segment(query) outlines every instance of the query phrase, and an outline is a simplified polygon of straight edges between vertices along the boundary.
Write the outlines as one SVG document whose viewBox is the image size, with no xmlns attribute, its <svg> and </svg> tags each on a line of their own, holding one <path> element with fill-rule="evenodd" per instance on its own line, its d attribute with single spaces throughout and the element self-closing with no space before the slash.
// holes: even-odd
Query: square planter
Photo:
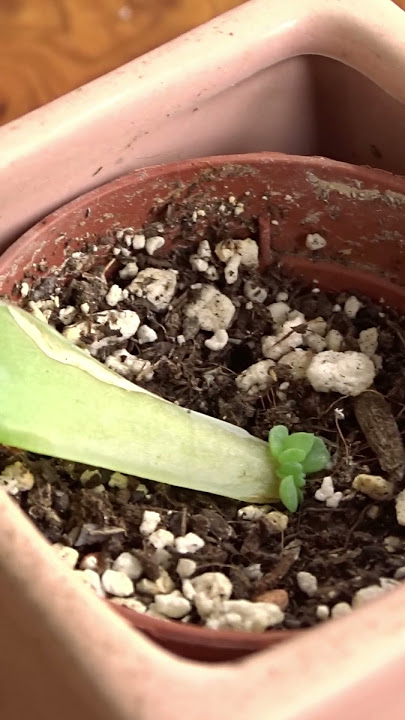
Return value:
<svg viewBox="0 0 405 720">
<path fill-rule="evenodd" d="M 399 9 L 383 0 L 358 1 L 354 8 L 349 0 L 253 0 L 247 4 L 0 130 L 1 248 L 5 248 L 27 227 L 70 199 L 135 168 L 195 156 L 269 149 L 302 154 L 317 154 L 405 173 L 404 129 L 405 18 Z M 218 718 L 237 720 L 275 718 L 279 720 L 381 720 L 402 720 L 405 710 L 403 675 L 405 664 L 404 588 L 347 618 L 308 633 L 291 642 L 238 663 L 211 667 L 174 658 L 129 628 L 58 562 L 49 546 L 5 494 L 0 493 L 0 634 L 5 650 L 1 667 L 1 716 L 4 720 L 85 718 L 89 720 L 160 720 Z"/>
</svg>

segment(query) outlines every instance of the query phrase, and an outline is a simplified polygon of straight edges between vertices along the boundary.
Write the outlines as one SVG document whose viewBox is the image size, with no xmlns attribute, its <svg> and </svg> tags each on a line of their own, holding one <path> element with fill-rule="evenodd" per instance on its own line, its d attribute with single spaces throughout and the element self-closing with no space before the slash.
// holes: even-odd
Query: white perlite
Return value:
<svg viewBox="0 0 405 720">
<path fill-rule="evenodd" d="M 138 250 L 142 249 L 145 247 L 146 239 L 144 234 L 141 233 L 133 235 L 132 244 L 133 249 Z"/>
<path fill-rule="evenodd" d="M 148 268 L 139 272 L 137 276 L 129 285 L 128 290 L 136 296 L 147 300 L 155 311 L 160 312 L 166 310 L 170 303 L 175 293 L 177 282 L 177 273 L 170 269 Z"/>
<path fill-rule="evenodd" d="M 330 610 L 328 606 L 321 604 L 317 606 L 316 611 L 316 618 L 321 621 L 323 621 L 329 618 L 330 614 Z"/>
<path fill-rule="evenodd" d="M 211 615 L 219 606 L 222 601 L 227 600 L 231 597 L 233 587 L 231 582 L 222 572 L 207 572 L 190 580 L 183 581 L 183 592 L 186 597 L 194 602 L 200 616 L 204 619 Z"/>
<path fill-rule="evenodd" d="M 137 591 L 143 594 L 154 596 L 158 594 L 167 594 L 171 592 L 175 589 L 173 580 L 165 569 L 160 569 L 159 577 L 153 581 L 146 578 L 143 579 L 138 582 L 136 587 Z"/>
<path fill-rule="evenodd" d="M 343 337 L 341 333 L 337 330 L 331 329 L 327 334 L 325 338 L 328 350 L 339 352 L 341 349 L 343 341 Z"/>
<path fill-rule="evenodd" d="M 158 512 L 154 511 L 144 510 L 142 521 L 140 527 L 140 531 L 142 535 L 147 536 L 151 535 L 156 529 L 161 520 L 161 516 Z"/>
<path fill-rule="evenodd" d="M 107 304 L 111 307 L 115 307 L 119 302 L 123 300 L 124 296 L 123 291 L 117 284 L 113 284 L 110 288 L 105 298 Z"/>
<path fill-rule="evenodd" d="M 343 395 L 356 396 L 360 394 L 372 385 L 375 375 L 375 368 L 373 363 L 366 355 L 353 351 L 349 351 L 341 353 L 333 351 L 324 351 L 314 356 L 306 372 L 307 378 L 316 392 L 337 392 Z"/>
<path fill-rule="evenodd" d="M 189 259 L 190 265 L 192 269 L 198 272 L 205 272 L 209 269 L 209 264 L 207 260 L 198 256 L 198 254 L 194 254 L 196 255 L 191 255 Z"/>
<path fill-rule="evenodd" d="M 269 305 L 268 308 L 271 319 L 273 323 L 277 325 L 281 325 L 287 321 L 289 314 L 291 310 L 290 306 L 284 302 L 276 302 Z"/>
<path fill-rule="evenodd" d="M 396 512 L 396 516 L 398 524 L 405 527 L 405 490 L 402 490 L 398 495 L 395 502 Z"/>
<path fill-rule="evenodd" d="M 123 268 L 119 271 L 119 275 L 121 279 L 133 279 L 137 276 L 138 272 L 138 267 L 137 262 L 133 261 L 131 262 L 130 262 Z"/>
<path fill-rule="evenodd" d="M 128 477 L 118 472 L 112 473 L 108 482 L 108 486 L 112 488 L 126 489 L 128 485 Z"/>
<path fill-rule="evenodd" d="M 265 515 L 266 523 L 269 528 L 271 533 L 277 534 L 285 531 L 288 525 L 288 516 L 283 513 L 279 511 L 271 511 Z"/>
<path fill-rule="evenodd" d="M 205 340 L 204 345 L 209 349 L 213 351 L 219 351 L 223 349 L 226 345 L 229 339 L 227 331 L 223 329 L 218 329 L 212 337 Z"/>
<path fill-rule="evenodd" d="M 241 263 L 241 257 L 237 254 L 235 254 L 227 261 L 226 266 L 224 271 L 224 275 L 226 283 L 230 285 L 235 284 L 238 278 L 239 267 Z"/>
<path fill-rule="evenodd" d="M 318 335 L 324 337 L 326 333 L 327 324 L 323 317 L 319 316 L 314 319 L 307 322 L 307 330 Z"/>
<path fill-rule="evenodd" d="M 312 251 L 316 251 L 325 247 L 327 243 L 326 239 L 318 233 L 314 233 L 312 234 L 308 234 L 305 241 L 306 247 Z"/>
<path fill-rule="evenodd" d="M 199 291 L 195 301 L 186 306 L 185 311 L 186 317 L 197 320 L 199 325 L 202 330 L 215 332 L 221 329 L 227 329 L 230 325 L 233 319 L 235 312 L 235 308 L 231 300 L 225 295 L 211 285 L 203 285 Z"/>
<path fill-rule="evenodd" d="M 175 549 L 181 554 L 195 553 L 205 545 L 205 541 L 199 536 L 194 533 L 190 532 L 185 535 L 177 537 L 174 542 Z"/>
<path fill-rule="evenodd" d="M 161 550 L 169 546 L 173 546 L 174 542 L 174 534 L 170 531 L 166 529 L 162 528 L 151 533 L 148 538 L 150 544 L 154 546 L 157 550 Z"/>
<path fill-rule="evenodd" d="M 194 560 L 187 558 L 179 558 L 176 568 L 176 571 L 180 578 L 183 579 L 190 578 L 195 572 L 197 568 L 197 564 Z"/>
<path fill-rule="evenodd" d="M 123 552 L 116 558 L 113 564 L 112 569 L 118 572 L 122 572 L 126 575 L 133 580 L 138 580 L 141 576 L 143 572 L 142 566 L 140 562 L 135 556 L 128 552 Z"/>
<path fill-rule="evenodd" d="M 298 586 L 302 592 L 306 594 L 307 596 L 312 597 L 317 593 L 318 589 L 318 582 L 316 577 L 311 573 L 303 571 L 298 572 L 296 577 Z"/>
<path fill-rule="evenodd" d="M 321 486 L 315 493 L 315 499 L 321 502 L 325 502 L 329 498 L 331 498 L 334 494 L 334 488 L 333 481 L 331 476 L 327 476 L 323 478 Z"/>
<path fill-rule="evenodd" d="M 350 319 L 354 319 L 361 308 L 362 304 L 358 299 L 358 298 L 354 296 L 350 296 L 346 301 L 344 307 L 344 312 Z"/>
<path fill-rule="evenodd" d="M 145 244 L 146 248 L 146 252 L 151 256 L 159 249 L 164 246 L 165 240 L 162 236 L 157 235 L 147 239 Z"/>
<path fill-rule="evenodd" d="M 112 603 L 126 607 L 135 611 L 142 614 L 146 612 L 146 605 L 136 598 L 112 598 L 111 601 Z"/>
<path fill-rule="evenodd" d="M 382 596 L 387 590 L 378 585 L 371 585 L 357 591 L 354 595 L 352 601 L 352 607 L 355 608 L 360 607 Z"/>
<path fill-rule="evenodd" d="M 263 393 L 267 390 L 274 381 L 276 376 L 270 374 L 270 370 L 275 364 L 273 360 L 268 359 L 257 362 L 249 367 L 236 377 L 236 385 L 241 391 L 251 395 Z"/>
<path fill-rule="evenodd" d="M 60 543 L 54 543 L 52 547 L 55 553 L 63 562 L 67 566 L 71 569 L 74 569 L 77 563 L 79 556 L 79 552 L 74 548 L 69 547 L 64 545 Z"/>
<path fill-rule="evenodd" d="M 228 600 L 222 602 L 213 614 L 206 620 L 206 626 L 211 629 L 220 630 L 230 629 L 249 632 L 262 632 L 268 628 L 281 623 L 284 619 L 284 614 L 278 606 L 272 603 L 253 602 L 246 600 Z"/>
<path fill-rule="evenodd" d="M 390 499 L 393 495 L 394 489 L 393 483 L 380 476 L 378 476 L 362 473 L 355 477 L 352 484 L 353 489 L 373 499 L 378 501 Z"/>
<path fill-rule="evenodd" d="M 156 610 L 163 615 L 170 618 L 177 619 L 183 618 L 186 615 L 191 611 L 191 604 L 189 600 L 183 596 L 181 592 L 177 590 L 167 594 L 156 594 L 154 602 Z"/>
<path fill-rule="evenodd" d="M 60 309 L 59 314 L 59 318 L 64 325 L 69 325 L 74 319 L 77 313 L 76 308 L 70 305 L 65 308 Z"/>
<path fill-rule="evenodd" d="M 238 517 L 244 520 L 255 521 L 259 519 L 264 516 L 266 510 L 265 506 L 261 506 L 249 505 L 238 509 L 237 513 Z"/>
<path fill-rule="evenodd" d="M 134 588 L 131 578 L 123 572 L 109 569 L 104 571 L 101 580 L 103 589 L 109 594 L 118 597 L 127 597 L 133 594 Z M 93 572 L 91 571 L 82 571 L 85 572 Z"/>
<path fill-rule="evenodd" d="M 350 604 L 346 602 L 339 602 L 333 606 L 331 611 L 331 615 L 333 619 L 337 619 L 346 616 L 352 612 L 352 608 Z"/>
<path fill-rule="evenodd" d="M 34 475 L 25 467 L 21 461 L 17 461 L 3 469 L 2 473 L 0 475 L 0 487 L 3 486 L 7 493 L 13 496 L 18 494 L 18 492 L 25 492 L 31 490 L 34 485 Z"/>
<path fill-rule="evenodd" d="M 264 303 L 266 299 L 268 294 L 266 289 L 249 280 L 244 283 L 244 294 L 248 300 L 252 302 L 256 302 L 260 304 Z"/>
<path fill-rule="evenodd" d="M 110 310 L 97 313 L 95 316 L 96 323 L 100 325 L 108 325 L 110 329 L 119 331 L 123 338 L 126 339 L 133 337 L 139 328 L 140 322 L 139 316 L 135 311 L 129 310 L 122 310 L 120 311 Z"/>
<path fill-rule="evenodd" d="M 82 570 L 74 570 L 74 575 L 78 578 L 95 592 L 98 597 L 102 598 L 106 598 L 106 593 L 102 585 L 101 580 L 99 574 L 95 571 L 91 569 L 86 569 Z"/>
<path fill-rule="evenodd" d="M 239 263 L 247 267 L 254 268 L 258 267 L 258 246 L 255 240 L 249 238 L 245 239 L 232 239 L 222 241 L 215 246 L 215 253 L 221 262 L 228 263 L 230 259 L 236 256 L 240 258 Z"/>
<path fill-rule="evenodd" d="M 305 318 L 302 314 L 297 312 L 284 323 L 276 336 L 266 336 L 262 337 L 262 351 L 265 358 L 269 358 L 274 360 L 278 360 L 283 356 L 302 344 L 303 340 L 303 333 L 295 331 L 295 328 L 300 327 L 305 323 Z"/>
<path fill-rule="evenodd" d="M 367 329 L 360 332 L 359 337 L 359 346 L 361 351 L 366 355 L 371 358 L 376 354 L 378 347 L 378 331 L 376 327 L 372 327 Z"/>
<path fill-rule="evenodd" d="M 307 369 L 312 360 L 313 354 L 311 350 L 305 350 L 301 348 L 296 348 L 296 349 L 288 353 L 281 358 L 278 363 L 287 367 L 290 371 L 292 379 L 303 379 L 306 375 Z"/>
<path fill-rule="evenodd" d="M 151 343 L 156 341 L 158 337 L 154 329 L 149 326 L 145 324 L 140 326 L 137 332 L 137 339 L 140 345 L 146 344 L 147 343 Z"/>
<path fill-rule="evenodd" d="M 154 372 L 150 361 L 132 355 L 125 350 L 119 350 L 107 357 L 105 362 L 106 366 L 128 379 L 132 374 L 138 379 L 148 381 L 152 379 Z"/>
</svg>

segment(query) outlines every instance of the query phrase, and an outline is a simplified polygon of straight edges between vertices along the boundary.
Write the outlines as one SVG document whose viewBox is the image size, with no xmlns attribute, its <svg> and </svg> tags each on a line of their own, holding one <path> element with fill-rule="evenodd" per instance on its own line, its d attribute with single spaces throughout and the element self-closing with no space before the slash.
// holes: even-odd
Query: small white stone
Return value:
<svg viewBox="0 0 405 720">
<path fill-rule="evenodd" d="M 243 266 L 251 268 L 257 268 L 259 263 L 259 250 L 257 242 L 251 238 L 247 238 L 245 239 L 240 239 L 236 241 L 236 251 L 240 257 L 240 261 Z"/>
<path fill-rule="evenodd" d="M 151 343 L 156 341 L 158 337 L 154 329 L 149 326 L 144 324 L 140 326 L 137 332 L 137 339 L 140 345 L 142 345 L 147 343 Z"/>
<path fill-rule="evenodd" d="M 384 538 L 384 546 L 389 553 L 394 553 L 398 551 L 402 543 L 401 538 L 394 536 L 388 536 Z M 379 516 L 379 506 L 373 506 L 369 509 L 368 516 L 375 520 Z M 378 511 L 374 518 L 370 512 L 371 508 L 376 508 Z"/>
<path fill-rule="evenodd" d="M 113 284 L 110 288 L 105 298 L 107 304 L 111 307 L 115 307 L 119 302 L 123 300 L 123 291 L 117 284 Z"/>
<path fill-rule="evenodd" d="M 227 600 L 222 602 L 219 608 L 207 619 L 206 624 L 208 628 L 219 630 L 230 629 L 248 632 L 262 632 L 268 628 L 281 623 L 284 619 L 284 613 L 278 606 L 272 603 L 254 602 L 246 600 Z"/>
<path fill-rule="evenodd" d="M 344 312 L 350 319 L 354 319 L 361 308 L 362 304 L 358 299 L 358 298 L 354 296 L 350 296 L 346 301 L 344 305 Z"/>
<path fill-rule="evenodd" d="M 127 597 L 133 594 L 134 588 L 131 578 L 123 572 L 108 569 L 104 571 L 101 580 L 103 589 L 109 594 L 118 597 Z M 83 571 L 86 572 L 93 572 L 91 571 Z"/>
<path fill-rule="evenodd" d="M 176 340 L 177 344 L 181 345 L 185 344 L 186 340 L 184 335 L 178 335 L 176 338 Z"/>
<path fill-rule="evenodd" d="M 204 260 L 210 260 L 212 256 L 210 244 L 209 244 L 208 240 L 202 240 L 199 244 L 197 250 L 197 255 Z"/>
<path fill-rule="evenodd" d="M 275 534 L 284 532 L 288 525 L 289 520 L 287 515 L 279 511 L 271 511 L 265 515 L 266 520 L 271 532 Z"/>
<path fill-rule="evenodd" d="M 224 273 L 226 283 L 230 285 L 234 284 L 238 278 L 239 267 L 241 263 L 241 257 L 237 254 L 235 254 L 227 261 Z"/>
<path fill-rule="evenodd" d="M 261 506 L 249 505 L 238 509 L 237 514 L 240 519 L 245 520 L 252 521 L 256 521 L 263 517 L 268 509 L 268 506 Z"/>
<path fill-rule="evenodd" d="M 153 378 L 154 373 L 151 362 L 132 355 L 124 350 L 120 350 L 107 357 L 105 362 L 106 366 L 127 378 L 135 374 L 136 379 L 148 381 Z"/>
<path fill-rule="evenodd" d="M 25 466 L 21 461 L 16 461 L 10 465 L 6 466 L 0 474 L 0 486 L 3 486 L 7 493 L 13 496 L 18 494 L 18 492 L 25 492 L 31 490 L 34 485 L 34 475 Z"/>
<path fill-rule="evenodd" d="M 289 314 L 291 310 L 290 306 L 285 302 L 276 302 L 269 305 L 268 308 L 273 324 L 280 325 L 287 321 Z"/>
<path fill-rule="evenodd" d="M 194 560 L 187 558 L 179 558 L 176 568 L 176 571 L 180 578 L 183 579 L 190 578 L 195 572 L 197 568 L 197 564 Z"/>
<path fill-rule="evenodd" d="M 248 578 L 249 579 L 253 581 L 258 580 L 260 580 L 263 576 L 263 574 L 260 563 L 254 563 L 242 569 Z"/>
<path fill-rule="evenodd" d="M 79 556 L 79 552 L 74 548 L 69 547 L 64 545 L 60 543 L 54 543 L 52 547 L 57 556 L 63 561 L 63 563 L 71 569 L 75 569 Z"/>
<path fill-rule="evenodd" d="M 233 319 L 235 312 L 235 307 L 232 302 L 228 297 L 212 286 L 208 285 L 203 285 L 199 292 L 195 301 L 186 306 L 185 311 L 186 317 L 197 320 L 202 330 L 215 332 L 220 329 L 228 329 Z"/>
<path fill-rule="evenodd" d="M 228 200 L 229 204 L 233 205 L 234 207 L 236 204 L 236 199 L 234 195 L 229 195 Z"/>
<path fill-rule="evenodd" d="M 313 355 L 312 350 L 304 350 L 299 347 L 283 356 L 277 363 L 286 366 L 290 371 L 292 379 L 303 379 L 306 375 L 307 369 L 312 359 Z"/>
<path fill-rule="evenodd" d="M 379 371 L 382 369 L 383 365 L 383 360 L 381 356 L 376 354 L 377 355 L 373 355 L 372 358 L 371 358 L 377 371 Z"/>
<path fill-rule="evenodd" d="M 382 596 L 386 591 L 378 585 L 371 585 L 361 589 L 356 592 L 352 600 L 352 607 L 355 608 L 361 607 L 361 606 Z"/>
<path fill-rule="evenodd" d="M 350 604 L 346 602 L 339 602 L 333 606 L 331 611 L 331 615 L 333 619 L 337 619 L 346 616 L 352 612 L 352 608 Z"/>
<path fill-rule="evenodd" d="M 318 589 L 318 582 L 316 577 L 311 573 L 304 571 L 300 571 L 302 572 L 298 572 L 296 577 L 298 586 L 300 590 L 310 597 L 312 597 L 317 593 Z"/>
<path fill-rule="evenodd" d="M 259 286 L 251 280 L 247 280 L 244 284 L 244 294 L 247 299 L 252 302 L 256 302 L 260 304 L 264 303 L 267 297 L 267 290 L 264 288 Z"/>
<path fill-rule="evenodd" d="M 326 239 L 318 233 L 314 233 L 306 235 L 306 247 L 312 251 L 316 251 L 321 249 L 325 247 L 327 243 Z"/>
<path fill-rule="evenodd" d="M 70 305 L 65 308 L 60 309 L 59 314 L 59 318 L 61 322 L 65 325 L 69 325 L 73 321 L 75 317 L 77 312 L 75 307 Z"/>
<path fill-rule="evenodd" d="M 170 552 L 164 548 L 157 548 L 153 556 L 154 561 L 158 566 L 160 568 L 168 569 L 171 563 L 172 556 Z M 154 532 L 159 532 L 158 530 Z M 150 535 L 148 539 L 150 539 Z"/>
<path fill-rule="evenodd" d="M 343 352 L 325 351 L 314 356 L 307 370 L 307 378 L 316 392 L 337 392 L 343 395 L 356 396 L 360 394 L 372 385 L 375 375 L 375 369 L 371 360 L 364 354 L 352 351 Z"/>
<path fill-rule="evenodd" d="M 190 532 L 185 535 L 176 537 L 174 542 L 175 548 L 178 553 L 182 554 L 195 553 L 205 545 L 205 541 L 201 537 L 194 533 Z"/>
<path fill-rule="evenodd" d="M 317 606 L 316 611 L 316 618 L 321 621 L 323 621 L 329 618 L 330 614 L 330 610 L 328 606 L 321 604 Z"/>
<path fill-rule="evenodd" d="M 304 337 L 304 341 L 307 346 L 315 353 L 319 353 L 325 350 L 326 344 L 326 340 L 318 334 L 313 332 L 306 332 Z"/>
<path fill-rule="evenodd" d="M 139 560 L 132 553 L 128 552 L 122 552 L 114 561 L 112 567 L 113 571 L 122 572 L 126 575 L 133 580 L 138 580 L 141 576 L 143 572 L 142 566 Z"/>
<path fill-rule="evenodd" d="M 157 611 L 169 618 L 178 619 L 182 618 L 191 611 L 191 602 L 183 596 L 178 589 L 168 594 L 159 594 L 155 595 L 155 606 Z"/>
<path fill-rule="evenodd" d="M 99 470 L 95 469 L 87 469 L 81 474 L 80 478 L 80 482 L 84 485 L 86 484 L 90 481 L 95 479 L 96 480 L 100 480 L 101 478 L 101 474 Z"/>
<path fill-rule="evenodd" d="M 376 327 L 372 327 L 367 329 L 360 332 L 359 339 L 359 346 L 361 351 L 366 355 L 371 358 L 376 354 L 378 346 L 378 331 Z"/>
<path fill-rule="evenodd" d="M 271 374 L 271 368 L 273 368 L 275 364 L 273 360 L 268 359 L 257 362 L 250 366 L 239 375 L 236 378 L 236 384 L 239 390 L 250 395 L 261 394 L 267 391 L 267 390 L 275 379 Z"/>
<path fill-rule="evenodd" d="M 141 593 L 153 596 L 160 594 L 167 594 L 171 592 L 175 589 L 173 580 L 165 569 L 161 569 L 159 577 L 154 581 L 144 578 L 137 583 L 137 590 Z"/>
<path fill-rule="evenodd" d="M 333 509 L 336 509 L 339 505 L 343 497 L 343 493 L 339 491 L 334 493 L 332 497 L 326 499 L 326 506 Z"/>
<path fill-rule="evenodd" d="M 236 254 L 236 240 L 228 239 L 218 242 L 215 248 L 215 253 L 221 262 L 226 263 Z"/>
<path fill-rule="evenodd" d="M 112 473 L 108 482 L 108 486 L 113 488 L 115 487 L 119 489 L 126 489 L 128 485 L 128 477 L 118 472 Z"/>
<path fill-rule="evenodd" d="M 150 543 L 157 549 L 161 550 L 169 546 L 173 546 L 174 542 L 174 534 L 168 530 L 163 528 L 154 531 L 149 535 L 148 539 Z"/>
<path fill-rule="evenodd" d="M 388 578 L 381 577 L 379 580 L 381 588 L 385 591 L 389 591 L 395 589 L 400 586 L 401 583 L 396 579 Z"/>
<path fill-rule="evenodd" d="M 135 261 L 131 261 L 133 262 L 130 262 L 118 272 L 121 279 L 133 279 L 137 276 L 139 269 L 137 264 Z"/>
<path fill-rule="evenodd" d="M 136 296 L 147 300 L 155 311 L 160 312 L 166 310 L 170 303 L 175 293 L 177 282 L 177 273 L 170 269 L 146 268 L 138 273 L 137 277 L 129 285 L 128 290 Z"/>
<path fill-rule="evenodd" d="M 354 478 L 352 485 L 353 489 L 369 497 L 374 500 L 385 500 L 389 499 L 393 496 L 394 488 L 393 483 L 380 476 L 371 475 L 365 473 L 361 473 Z"/>
<path fill-rule="evenodd" d="M 405 579 L 405 565 L 400 567 L 395 571 L 394 578 L 399 581 Z"/>
<path fill-rule="evenodd" d="M 111 598 L 111 602 L 117 605 L 123 606 L 142 614 L 146 612 L 146 605 L 139 600 L 135 598 Z"/>
<path fill-rule="evenodd" d="M 205 340 L 204 345 L 209 349 L 213 351 L 219 351 L 223 349 L 226 345 L 229 339 L 227 331 L 223 329 L 218 329 L 211 338 Z"/>
<path fill-rule="evenodd" d="M 80 308 L 81 312 L 85 315 L 88 315 L 90 311 L 90 306 L 87 302 L 80 304 Z"/>
<path fill-rule="evenodd" d="M 21 297 L 26 298 L 30 290 L 30 285 L 26 282 L 22 282 L 20 288 L 20 293 Z"/>
<path fill-rule="evenodd" d="M 161 516 L 157 511 L 144 510 L 142 521 L 140 527 L 140 531 L 142 535 L 147 536 L 151 535 L 151 533 L 155 531 L 161 520 Z"/>
<path fill-rule="evenodd" d="M 157 235 L 147 239 L 145 244 L 146 248 L 146 252 L 151 256 L 164 245 L 165 241 L 164 237 Z"/>
<path fill-rule="evenodd" d="M 208 270 L 209 264 L 207 260 L 198 256 L 196 253 L 195 255 L 191 255 L 189 259 L 191 268 L 195 271 L 200 272 L 205 272 Z"/>
<path fill-rule="evenodd" d="M 307 330 L 323 337 L 326 335 L 327 324 L 323 317 L 320 316 L 316 318 L 307 322 Z"/>
<path fill-rule="evenodd" d="M 99 574 L 95 571 L 91 569 L 86 569 L 82 570 L 74 570 L 74 575 L 78 578 L 94 591 L 99 598 L 105 598 L 106 594 L 101 582 Z"/>
<path fill-rule="evenodd" d="M 289 297 L 288 293 L 283 291 L 280 291 L 276 296 L 276 301 L 279 302 L 287 302 Z"/>
<path fill-rule="evenodd" d="M 405 527 L 405 490 L 402 490 L 398 495 L 395 502 L 396 512 L 396 516 L 398 524 Z"/>
<path fill-rule="evenodd" d="M 124 339 L 128 339 L 134 336 L 138 329 L 140 324 L 140 319 L 138 314 L 134 311 L 124 309 L 126 310 L 116 311 L 112 310 L 108 311 L 104 311 L 97 313 L 95 317 L 97 324 L 103 325 L 107 324 L 113 330 L 118 330 Z"/>
<path fill-rule="evenodd" d="M 137 250 L 141 250 L 145 247 L 146 239 L 144 234 L 136 234 L 133 236 L 132 243 L 133 249 Z"/>
<path fill-rule="evenodd" d="M 190 585 L 194 593 L 193 600 L 199 614 L 203 618 L 208 617 L 221 601 L 228 600 L 231 596 L 233 587 L 231 581 L 222 572 L 206 572 L 190 580 L 186 580 L 183 584 Z"/>
<path fill-rule="evenodd" d="M 218 280 L 219 278 L 219 274 L 215 266 L 211 264 L 211 267 L 210 265 L 205 273 L 205 278 L 210 281 L 214 282 Z"/>
<path fill-rule="evenodd" d="M 325 338 L 326 342 L 326 345 L 329 350 L 339 352 L 341 349 L 343 341 L 343 337 L 339 331 L 332 328 L 327 334 Z"/>
<path fill-rule="evenodd" d="M 234 215 L 237 216 L 238 216 L 244 212 L 244 204 L 242 203 L 237 203 L 237 204 L 234 210 Z"/>
<path fill-rule="evenodd" d="M 327 476 L 323 478 L 321 486 L 315 493 L 315 499 L 321 502 L 323 502 L 330 498 L 334 495 L 334 489 L 333 480 L 331 476 Z"/>
</svg>

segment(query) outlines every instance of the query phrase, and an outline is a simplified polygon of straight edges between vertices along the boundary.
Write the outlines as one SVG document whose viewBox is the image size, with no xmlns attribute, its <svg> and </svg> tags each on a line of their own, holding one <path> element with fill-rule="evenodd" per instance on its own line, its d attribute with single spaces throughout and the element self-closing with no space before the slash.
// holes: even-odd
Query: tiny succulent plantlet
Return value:
<svg viewBox="0 0 405 720">
<path fill-rule="evenodd" d="M 277 425 L 270 430 L 269 439 L 270 454 L 276 465 L 275 472 L 280 482 L 279 489 L 280 500 L 289 511 L 295 512 L 303 498 L 303 491 L 306 481 L 306 475 L 320 471 L 326 468 L 330 460 L 329 453 L 322 438 L 316 437 L 313 433 L 300 432 L 289 434 L 288 428 L 282 425 Z"/>
</svg>

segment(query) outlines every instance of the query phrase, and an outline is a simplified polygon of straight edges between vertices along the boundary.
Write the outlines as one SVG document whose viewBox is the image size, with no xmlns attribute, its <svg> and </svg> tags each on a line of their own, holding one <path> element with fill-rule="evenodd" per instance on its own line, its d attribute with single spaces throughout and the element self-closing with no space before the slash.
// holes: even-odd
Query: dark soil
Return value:
<svg viewBox="0 0 405 720">
<path fill-rule="evenodd" d="M 405 529 L 397 525 L 394 501 L 377 503 L 351 490 L 352 480 L 363 471 L 400 481 L 403 475 L 396 459 L 397 445 L 387 451 L 380 438 L 405 433 L 405 320 L 392 311 L 363 299 L 363 306 L 353 320 L 340 310 L 348 296 L 329 294 L 286 277 L 273 266 L 259 278 L 253 270 L 240 269 L 238 282 L 228 286 L 223 279 L 223 264 L 213 259 L 220 278 L 213 284 L 230 297 L 237 308 L 226 347 L 218 352 L 210 351 L 203 343 L 212 333 L 202 332 L 182 315 L 185 306 L 197 291 L 192 287 L 209 281 L 190 267 L 189 256 L 196 250 L 196 227 L 184 219 L 182 232 L 189 246 L 174 250 L 170 258 L 133 251 L 112 232 L 96 242 L 104 251 L 103 263 L 97 264 L 89 246 L 86 255 L 69 257 L 61 273 L 34 282 L 23 305 L 59 297 L 59 308 L 50 308 L 49 322 L 61 331 L 65 328 L 59 318 L 60 309 L 72 305 L 77 311 L 74 322 L 87 319 L 80 307 L 87 302 L 91 315 L 109 308 L 105 300 L 105 282 L 126 287 L 130 281 L 120 279 L 118 272 L 135 258 L 139 267 L 177 268 L 179 273 L 176 293 L 167 312 L 155 313 L 147 301 L 131 296 L 119 302 L 115 310 L 132 309 L 157 333 L 157 341 L 141 346 L 134 337 L 126 341 L 106 327 L 105 332 L 115 339 L 95 355 L 102 361 L 115 350 L 122 349 L 151 362 L 154 370 L 152 381 L 137 380 L 145 388 L 179 404 L 241 426 L 264 440 L 273 424 L 286 424 L 291 431 L 306 430 L 323 436 L 333 456 L 333 469 L 307 481 L 304 503 L 296 514 L 289 514 L 289 525 L 283 534 L 273 534 L 265 517 L 255 521 L 239 519 L 239 502 L 131 478 L 126 489 L 109 488 L 110 472 L 103 470 L 84 486 L 80 479 L 85 466 L 2 448 L 0 456 L 0 470 L 20 458 L 36 477 L 33 489 L 17 496 L 22 507 L 49 540 L 78 548 L 81 557 L 91 552 L 100 552 L 101 566 L 106 568 L 124 550 L 132 550 L 143 563 L 145 577 L 154 579 L 160 573 L 154 551 L 138 530 L 145 509 L 160 511 L 163 526 L 178 536 L 193 531 L 205 540 L 205 546 L 191 557 L 198 563 L 197 574 L 210 570 L 222 571 L 233 581 L 233 598 L 253 599 L 265 590 L 286 589 L 290 598 L 283 625 L 288 628 L 307 627 L 317 622 L 316 609 L 319 604 L 350 603 L 356 590 L 379 583 L 380 578 L 393 578 L 397 570 L 405 565 Z M 274 333 L 267 308 L 281 291 L 286 291 L 291 309 L 302 311 L 308 321 L 321 316 L 344 336 L 343 350 L 358 350 L 358 332 L 371 327 L 378 328 L 382 368 L 376 376 L 375 388 L 389 403 L 374 412 L 371 435 L 367 430 L 367 417 L 359 423 L 353 398 L 315 392 L 305 380 L 292 380 L 287 370 L 277 365 L 273 383 L 263 396 L 241 394 L 234 381 L 238 374 L 262 358 L 261 337 Z M 336 510 L 313 498 L 324 475 L 332 474 L 335 490 L 344 494 Z M 246 279 L 257 280 L 268 292 L 266 303 L 248 303 L 243 291 Z M 298 571 L 312 572 L 318 580 L 318 593 L 310 598 L 297 587 Z M 213 248 L 218 241 L 231 235 L 225 222 L 206 231 Z M 168 570 L 178 588 L 182 586 L 175 569 L 179 555 L 171 548 Z M 260 564 L 259 578 L 252 580 L 245 568 Z M 257 237 L 257 227 L 251 222 L 243 236 Z M 202 623 L 194 610 L 189 622 Z M 147 228 L 146 235 L 156 235 L 156 225 Z M 147 485 L 147 493 L 136 489 L 141 481 Z M 93 338 L 83 336 L 83 346 L 90 345 Z M 175 339 L 183 334 L 184 345 Z"/>
</svg>

